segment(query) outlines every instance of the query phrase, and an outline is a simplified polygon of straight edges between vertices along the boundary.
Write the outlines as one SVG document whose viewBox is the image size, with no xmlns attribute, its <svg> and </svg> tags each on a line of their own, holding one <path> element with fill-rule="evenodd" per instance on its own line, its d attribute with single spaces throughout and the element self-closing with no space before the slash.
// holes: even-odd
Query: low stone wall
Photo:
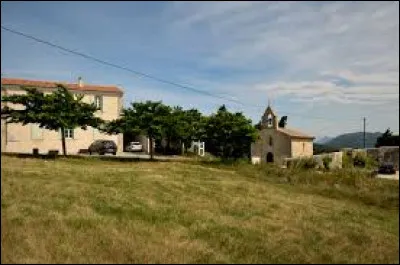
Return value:
<svg viewBox="0 0 400 265">
<path fill-rule="evenodd" d="M 334 152 L 330 153 L 316 155 L 313 155 L 313 158 L 317 161 L 318 165 L 318 167 L 324 167 L 323 163 L 323 159 L 324 157 L 328 157 L 331 158 L 330 168 L 342 168 L 342 164 L 343 152 Z"/>
<path fill-rule="evenodd" d="M 398 169 L 399 167 L 399 147 L 383 147 L 379 148 L 370 148 L 366 150 L 367 154 L 376 159 L 381 163 L 388 162 L 393 163 L 395 168 Z"/>
<path fill-rule="evenodd" d="M 318 169 L 319 168 L 324 168 L 323 161 L 324 157 L 331 157 L 330 168 L 342 168 L 342 164 L 343 152 L 333 152 L 331 153 L 320 154 L 318 155 L 313 155 L 312 158 L 316 161 Z M 306 158 L 311 158 L 309 157 L 298 157 L 296 158 L 288 158 L 284 159 L 285 161 L 285 166 L 287 166 L 287 162 L 290 161 L 295 161 L 300 160 Z"/>
<path fill-rule="evenodd" d="M 375 159 L 380 163 L 389 162 L 394 164 L 395 168 L 399 169 L 399 147 L 397 146 L 390 146 L 386 147 L 373 148 L 359 149 L 342 150 L 345 152 L 348 152 L 354 158 L 357 153 L 363 153 Z"/>
<path fill-rule="evenodd" d="M 261 158 L 260 157 L 252 156 L 251 159 L 252 164 L 260 164 L 261 162 Z"/>
<path fill-rule="evenodd" d="M 349 148 L 343 149 L 339 152 L 326 153 L 326 154 L 313 155 L 312 157 L 316 160 L 318 167 L 323 167 L 323 157 L 329 157 L 333 160 L 330 165 L 331 168 L 342 168 L 343 164 L 342 163 L 343 155 L 348 155 L 354 158 L 357 153 L 362 153 L 371 157 L 377 160 L 380 164 L 385 162 L 389 162 L 394 164 L 394 166 L 398 171 L 399 167 L 399 147 L 382 147 L 378 148 L 356 149 L 351 149 Z M 299 157 L 295 158 L 283 158 L 283 165 L 286 166 L 288 161 L 295 161 L 304 158 L 308 157 Z M 257 164 L 261 163 L 261 158 L 257 156 L 252 156 L 252 164 Z"/>
</svg>

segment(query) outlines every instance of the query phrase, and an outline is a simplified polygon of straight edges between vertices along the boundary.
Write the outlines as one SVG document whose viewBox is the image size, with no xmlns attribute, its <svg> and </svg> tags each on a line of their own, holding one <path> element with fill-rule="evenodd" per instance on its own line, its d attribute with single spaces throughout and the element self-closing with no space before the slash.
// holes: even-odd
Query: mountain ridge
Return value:
<svg viewBox="0 0 400 265">
<path fill-rule="evenodd" d="M 325 145 L 334 148 L 363 148 L 363 132 L 355 132 L 353 133 L 345 133 L 332 138 L 331 139 L 327 141 L 322 143 L 320 142 L 315 142 L 317 143 Z M 384 133 L 380 132 L 366 132 L 365 135 L 366 140 L 365 141 L 366 148 L 374 148 L 378 137 L 382 135 Z"/>
</svg>

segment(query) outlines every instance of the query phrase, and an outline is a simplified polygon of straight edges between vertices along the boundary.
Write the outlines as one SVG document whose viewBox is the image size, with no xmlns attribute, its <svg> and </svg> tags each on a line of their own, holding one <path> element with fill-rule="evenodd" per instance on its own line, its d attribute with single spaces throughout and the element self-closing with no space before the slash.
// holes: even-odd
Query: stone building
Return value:
<svg viewBox="0 0 400 265">
<path fill-rule="evenodd" d="M 27 94 L 21 87 L 33 87 L 46 94 L 54 92 L 58 83 L 64 84 L 71 93 L 76 94 L 83 95 L 83 101 L 87 103 L 95 103 L 100 110 L 96 112 L 97 116 L 107 121 L 115 119 L 119 117 L 123 104 L 123 91 L 119 88 L 115 86 L 111 86 L 84 84 L 81 78 L 77 83 L 71 83 L 47 81 L 31 80 L 11 78 L 1 78 L 1 95 L 22 94 Z M 17 123 L 6 123 L 3 119 L 1 122 L 1 152 L 31 153 L 33 148 L 38 148 L 40 153 L 45 153 L 53 149 L 62 150 L 61 137 L 61 132 L 48 130 L 40 127 L 36 124 L 30 124 L 24 125 Z M 69 128 L 65 130 L 66 145 L 68 154 L 77 154 L 80 149 L 87 149 L 92 142 L 98 139 L 114 140 L 118 147 L 118 152 L 122 151 L 122 134 L 114 135 L 107 135 L 94 128 L 88 127 L 87 131 L 79 128 Z M 10 104 L 9 106 L 16 109 L 24 107 Z"/>
<path fill-rule="evenodd" d="M 259 138 L 251 145 L 251 156 L 253 164 L 269 162 L 279 164 L 284 164 L 285 158 L 292 158 L 312 156 L 313 154 L 313 140 L 315 137 L 307 135 L 299 131 L 288 128 L 282 128 L 278 126 L 278 117 L 274 112 L 270 106 L 268 106 L 261 120 L 261 128 L 259 132 Z"/>
</svg>

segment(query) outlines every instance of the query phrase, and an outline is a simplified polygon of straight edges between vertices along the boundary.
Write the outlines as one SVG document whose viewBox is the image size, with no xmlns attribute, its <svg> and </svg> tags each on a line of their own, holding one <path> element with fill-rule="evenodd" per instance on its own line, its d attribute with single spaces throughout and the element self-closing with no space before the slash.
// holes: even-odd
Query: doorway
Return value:
<svg viewBox="0 0 400 265">
<path fill-rule="evenodd" d="M 268 152 L 266 158 L 266 162 L 268 163 L 272 163 L 273 161 L 273 154 L 270 152 Z"/>
</svg>

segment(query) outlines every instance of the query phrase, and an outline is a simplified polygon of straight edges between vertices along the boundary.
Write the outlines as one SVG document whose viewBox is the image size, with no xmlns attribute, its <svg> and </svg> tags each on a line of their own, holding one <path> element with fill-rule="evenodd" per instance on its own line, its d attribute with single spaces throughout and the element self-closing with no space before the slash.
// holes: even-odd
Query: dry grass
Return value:
<svg viewBox="0 0 400 265">
<path fill-rule="evenodd" d="M 139 162 L 133 163 L 80 159 L 61 159 L 52 161 L 3 157 L 1 164 L 1 189 L 2 209 L 1 216 L 2 236 L 1 263 L 220 263 L 399 263 L 399 238 L 398 181 L 376 179 L 370 180 L 360 177 L 347 181 L 340 181 L 340 172 L 330 173 L 335 182 L 328 183 L 326 178 L 311 172 L 283 172 L 273 168 L 241 166 L 226 166 L 198 163 L 166 162 L 160 163 Z M 372 200 L 373 195 L 379 198 Z"/>
</svg>

